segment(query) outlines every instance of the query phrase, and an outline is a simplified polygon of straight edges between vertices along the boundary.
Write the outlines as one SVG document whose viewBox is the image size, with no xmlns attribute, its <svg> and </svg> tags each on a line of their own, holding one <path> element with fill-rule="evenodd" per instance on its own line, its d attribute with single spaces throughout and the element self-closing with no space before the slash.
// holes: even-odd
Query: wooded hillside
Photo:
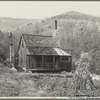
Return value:
<svg viewBox="0 0 100 100">
<path fill-rule="evenodd" d="M 55 27 L 54 26 L 54 20 L 57 20 L 58 22 L 58 30 L 61 36 L 60 38 L 61 48 L 66 49 L 72 49 L 73 51 L 73 57 L 75 60 L 78 59 L 79 55 L 84 51 L 85 52 L 89 52 L 93 60 L 91 63 L 91 71 L 98 73 L 100 72 L 100 57 L 99 59 L 100 51 L 100 47 L 99 49 L 100 43 L 100 17 L 93 16 L 91 15 L 87 15 L 82 13 L 74 12 L 76 11 L 71 11 L 60 15 L 54 16 L 50 18 L 38 20 L 27 20 L 23 19 L 17 20 L 19 19 L 6 20 L 6 18 L 5 18 L 1 20 L 0 18 L 0 21 L 3 23 L 0 23 L 0 27 L 1 31 L 6 32 L 6 33 L 11 31 L 12 33 L 13 31 L 14 41 L 14 42 L 16 50 L 17 50 L 19 38 L 20 38 L 21 34 L 39 34 L 48 35 L 52 35 L 53 32 Z M 2 34 L 3 39 L 5 40 L 7 40 L 2 42 L 6 45 L 7 45 L 5 41 L 9 41 L 8 35 L 8 33 L 6 38 L 6 35 Z M 2 40 L 0 36 L 0 41 Z M 6 39 L 7 37 L 8 39 L 8 40 Z M 3 48 L 3 49 L 7 50 L 4 48 Z M 9 20 L 9 24 L 8 22 Z M 1 41 L 0 43 L 2 43 Z"/>
</svg>

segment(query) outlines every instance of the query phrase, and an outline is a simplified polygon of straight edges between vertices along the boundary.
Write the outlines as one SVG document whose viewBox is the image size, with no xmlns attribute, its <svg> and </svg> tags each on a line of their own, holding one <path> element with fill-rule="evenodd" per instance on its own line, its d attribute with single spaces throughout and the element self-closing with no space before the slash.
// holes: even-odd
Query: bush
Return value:
<svg viewBox="0 0 100 100">
<path fill-rule="evenodd" d="M 6 65 L 10 68 L 14 67 L 12 66 L 14 65 L 10 62 L 5 60 L 4 63 Z"/>
<path fill-rule="evenodd" d="M 14 67 L 16 68 L 18 72 L 24 72 L 24 69 L 22 67 L 18 66 Z"/>
</svg>

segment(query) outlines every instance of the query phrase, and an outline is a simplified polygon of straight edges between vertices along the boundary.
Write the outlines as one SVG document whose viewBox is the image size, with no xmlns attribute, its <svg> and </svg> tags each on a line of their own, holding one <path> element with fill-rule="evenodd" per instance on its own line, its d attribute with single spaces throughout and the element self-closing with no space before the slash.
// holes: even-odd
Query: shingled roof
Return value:
<svg viewBox="0 0 100 100">
<path fill-rule="evenodd" d="M 33 54 L 38 55 L 57 55 L 57 53 L 53 48 L 47 47 L 43 48 L 45 47 L 35 47 L 27 46 L 28 50 L 29 50 L 30 54 L 35 55 Z"/>
<path fill-rule="evenodd" d="M 67 56 L 71 56 L 71 55 L 61 49 L 60 48 L 57 42 L 57 40 L 56 40 L 51 36 L 36 35 L 26 34 L 22 34 L 23 39 L 25 42 L 25 44 L 27 48 L 28 49 L 30 54 L 35 55 L 56 55 Z"/>
<path fill-rule="evenodd" d="M 27 46 L 28 50 L 29 50 L 30 54 L 35 55 L 55 55 L 56 57 L 56 55 L 60 56 L 58 55 L 63 56 L 72 56 L 63 50 L 59 48 L 55 48 L 45 47 L 46 48 L 42 47 L 35 47 Z"/>
<path fill-rule="evenodd" d="M 49 36 L 37 35 L 23 34 L 22 35 L 25 42 L 26 46 L 39 47 L 59 47 L 59 46 L 56 40 L 53 39 L 52 36 Z"/>
</svg>

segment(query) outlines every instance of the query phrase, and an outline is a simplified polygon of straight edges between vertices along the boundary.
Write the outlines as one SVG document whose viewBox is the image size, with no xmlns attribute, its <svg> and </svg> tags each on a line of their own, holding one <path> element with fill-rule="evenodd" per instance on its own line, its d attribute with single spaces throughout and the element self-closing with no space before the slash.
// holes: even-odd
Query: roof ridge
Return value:
<svg viewBox="0 0 100 100">
<path fill-rule="evenodd" d="M 42 35 L 30 34 L 21 34 L 24 35 L 36 36 L 47 37 L 51 37 L 53 36 Z"/>
</svg>

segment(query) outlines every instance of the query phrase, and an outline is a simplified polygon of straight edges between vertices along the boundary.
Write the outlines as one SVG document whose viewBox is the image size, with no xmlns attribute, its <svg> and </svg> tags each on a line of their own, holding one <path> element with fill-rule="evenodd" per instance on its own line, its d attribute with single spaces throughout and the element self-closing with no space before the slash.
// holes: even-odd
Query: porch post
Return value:
<svg viewBox="0 0 100 100">
<path fill-rule="evenodd" d="M 35 67 L 35 56 L 33 54 L 33 62 L 32 60 L 33 64 L 32 62 L 33 70 Z"/>
<path fill-rule="evenodd" d="M 53 56 L 53 69 L 55 69 L 55 56 Z"/>
<path fill-rule="evenodd" d="M 29 56 L 29 70 L 30 68 L 30 54 Z"/>
<path fill-rule="evenodd" d="M 33 69 L 33 63 L 34 59 L 33 61 L 33 56 L 32 54 L 31 59 L 32 63 L 31 61 L 32 65 L 31 69 Z"/>
<path fill-rule="evenodd" d="M 29 58 L 29 62 L 28 60 L 29 65 L 28 69 L 30 69 L 30 55 L 28 56 Z"/>
<path fill-rule="evenodd" d="M 43 70 L 44 60 L 44 56 L 42 54 L 42 68 Z"/>
<path fill-rule="evenodd" d="M 70 57 L 71 69 L 72 71 L 72 56 L 70 56 Z"/>
<path fill-rule="evenodd" d="M 28 71 L 29 67 L 29 55 L 26 55 L 26 68 Z"/>
<path fill-rule="evenodd" d="M 30 70 L 31 68 L 31 56 L 29 56 L 30 60 L 29 58 L 30 62 L 29 60 L 30 64 Z"/>
</svg>

